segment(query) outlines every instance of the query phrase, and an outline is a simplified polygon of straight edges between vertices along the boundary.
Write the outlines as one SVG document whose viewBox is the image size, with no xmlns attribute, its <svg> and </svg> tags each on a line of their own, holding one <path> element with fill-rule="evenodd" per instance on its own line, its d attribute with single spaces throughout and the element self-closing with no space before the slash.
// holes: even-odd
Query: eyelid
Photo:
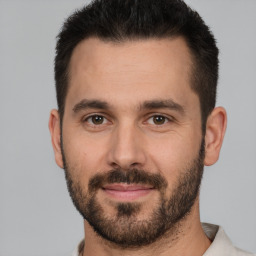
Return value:
<svg viewBox="0 0 256 256">
<path fill-rule="evenodd" d="M 112 123 L 111 118 L 108 114 L 100 112 L 91 112 L 93 113 L 89 113 L 83 116 L 82 115 L 81 122 L 83 123 L 87 122 L 89 124 L 94 126 L 98 126 L 107 124 L 108 122 L 111 123 Z M 167 114 L 160 113 L 156 112 L 152 112 L 147 114 L 144 122 L 142 123 L 148 123 L 149 119 L 159 116 L 163 117 L 167 120 L 166 121 L 165 123 L 161 125 L 151 124 L 152 125 L 158 126 L 162 126 L 167 123 L 172 122 L 174 122 L 176 119 L 174 117 Z M 96 125 L 91 122 L 88 122 L 88 118 L 89 119 L 95 116 L 100 116 L 104 118 L 104 122 L 102 124 Z"/>
<path fill-rule="evenodd" d="M 90 116 L 85 119 L 85 121 L 91 124 L 91 125 L 95 125 L 96 126 L 105 124 L 107 119 L 105 117 L 101 116 L 100 117 L 104 118 L 103 119 L 103 122 L 99 124 L 94 124 L 92 120 L 92 118 L 98 116 L 99 117 L 99 115 L 92 115 L 94 116 Z"/>
<path fill-rule="evenodd" d="M 88 122 L 88 118 L 89 119 L 93 117 L 98 116 L 102 117 L 108 122 L 110 122 L 110 118 L 104 113 L 96 112 L 92 112 L 94 113 L 90 113 L 82 117 L 81 121 L 84 123 L 86 122 L 93 126 L 97 126 L 106 124 L 104 120 L 104 123 L 97 125 L 96 125 L 91 122 L 92 123 Z"/>
<path fill-rule="evenodd" d="M 156 117 L 160 117 L 158 116 L 153 116 L 151 117 L 146 121 L 151 125 L 161 126 L 167 123 L 168 122 L 170 121 L 166 118 L 167 117 L 161 116 L 164 118 L 164 122 L 159 124 L 157 124 L 154 122 L 154 118 Z"/>
<path fill-rule="evenodd" d="M 158 113 L 151 113 L 147 116 L 146 121 L 147 121 L 152 118 L 159 116 L 166 118 L 167 120 L 171 122 L 175 121 L 175 118 L 172 116 L 166 114 Z"/>
</svg>

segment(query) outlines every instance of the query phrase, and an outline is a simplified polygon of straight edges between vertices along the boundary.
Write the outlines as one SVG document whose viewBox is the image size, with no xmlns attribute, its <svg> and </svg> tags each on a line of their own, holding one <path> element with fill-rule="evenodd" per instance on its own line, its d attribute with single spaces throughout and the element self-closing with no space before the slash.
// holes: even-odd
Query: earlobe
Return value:
<svg viewBox="0 0 256 256">
<path fill-rule="evenodd" d="M 61 131 L 59 114 L 57 110 L 55 109 L 53 109 L 50 114 L 49 123 L 49 128 L 51 136 L 51 140 L 55 156 L 55 160 L 58 166 L 62 168 L 63 168 L 63 164 L 61 146 Z"/>
<path fill-rule="evenodd" d="M 206 126 L 205 143 L 205 158 L 204 163 L 207 167 L 208 166 L 212 165 L 217 162 L 223 141 L 225 133 L 227 122 L 227 115 L 225 109 L 222 107 L 216 107 L 209 116 L 207 120 Z"/>
</svg>

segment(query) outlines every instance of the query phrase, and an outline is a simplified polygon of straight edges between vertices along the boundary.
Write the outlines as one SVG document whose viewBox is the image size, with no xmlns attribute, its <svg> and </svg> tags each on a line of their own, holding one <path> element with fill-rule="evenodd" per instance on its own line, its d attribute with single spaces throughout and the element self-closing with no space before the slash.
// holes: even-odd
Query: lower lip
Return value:
<svg viewBox="0 0 256 256">
<path fill-rule="evenodd" d="M 147 189 L 129 190 L 117 190 L 107 189 L 103 189 L 103 190 L 106 194 L 112 198 L 123 201 L 130 201 L 138 199 L 145 196 L 149 194 L 154 190 L 152 189 Z"/>
</svg>

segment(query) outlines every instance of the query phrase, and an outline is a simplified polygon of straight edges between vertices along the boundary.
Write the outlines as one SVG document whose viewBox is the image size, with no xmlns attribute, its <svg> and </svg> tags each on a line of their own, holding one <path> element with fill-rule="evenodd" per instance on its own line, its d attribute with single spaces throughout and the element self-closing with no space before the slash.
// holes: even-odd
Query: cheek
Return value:
<svg viewBox="0 0 256 256">
<path fill-rule="evenodd" d="M 92 136 L 88 136 L 83 132 L 77 132 L 73 131 L 67 131 L 63 136 L 63 142 L 65 157 L 69 168 L 73 175 L 77 176 L 82 182 L 88 182 L 89 178 L 93 176 L 96 172 L 102 171 L 104 155 L 106 154 L 101 150 L 105 148 L 102 141 L 97 140 Z"/>
<path fill-rule="evenodd" d="M 200 147 L 200 137 L 194 137 L 198 139 L 191 139 L 191 137 L 187 135 L 185 136 L 179 136 L 173 134 L 154 141 L 150 141 L 147 145 L 149 158 L 153 169 L 155 169 L 158 171 L 167 179 L 168 183 L 173 183 L 177 178 L 183 170 L 185 170 L 189 163 L 193 161 L 198 155 Z"/>
</svg>

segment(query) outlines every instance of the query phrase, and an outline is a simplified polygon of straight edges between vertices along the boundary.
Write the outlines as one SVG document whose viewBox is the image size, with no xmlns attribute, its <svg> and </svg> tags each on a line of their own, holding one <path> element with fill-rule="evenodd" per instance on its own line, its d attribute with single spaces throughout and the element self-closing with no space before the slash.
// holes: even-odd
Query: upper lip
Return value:
<svg viewBox="0 0 256 256">
<path fill-rule="evenodd" d="M 113 190 L 120 191 L 131 191 L 142 190 L 153 189 L 153 187 L 148 185 L 136 184 L 119 183 L 116 183 L 112 184 L 108 184 L 104 186 L 103 185 L 103 189 Z"/>
</svg>

